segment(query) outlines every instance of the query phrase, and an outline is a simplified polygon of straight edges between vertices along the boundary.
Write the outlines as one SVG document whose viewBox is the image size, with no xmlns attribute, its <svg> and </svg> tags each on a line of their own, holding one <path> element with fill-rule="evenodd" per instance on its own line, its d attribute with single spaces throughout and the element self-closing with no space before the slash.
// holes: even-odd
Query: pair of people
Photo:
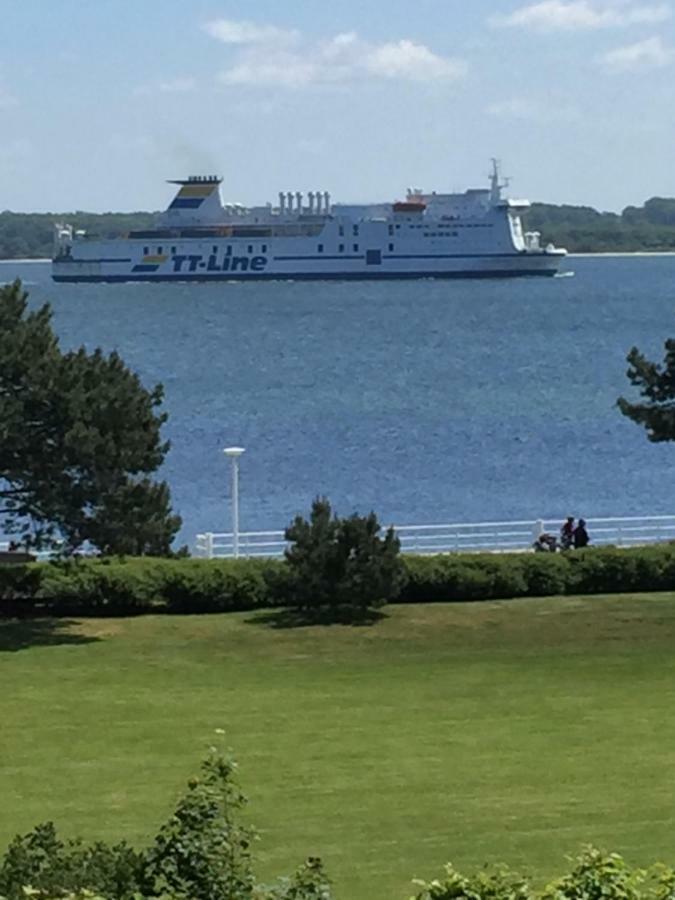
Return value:
<svg viewBox="0 0 675 900">
<path fill-rule="evenodd" d="M 581 517 L 575 527 L 575 521 L 574 517 L 568 517 L 561 527 L 560 534 L 560 543 L 562 550 L 579 549 L 586 547 L 589 543 L 589 537 L 586 528 L 586 522 Z"/>
</svg>

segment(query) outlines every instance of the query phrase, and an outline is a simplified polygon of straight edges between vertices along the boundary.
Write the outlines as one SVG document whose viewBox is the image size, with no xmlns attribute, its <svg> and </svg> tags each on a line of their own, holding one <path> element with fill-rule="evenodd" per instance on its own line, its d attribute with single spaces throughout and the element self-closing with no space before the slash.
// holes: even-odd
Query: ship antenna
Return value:
<svg viewBox="0 0 675 900">
<path fill-rule="evenodd" d="M 501 187 L 499 179 L 500 175 L 499 170 L 499 160 L 493 157 L 491 161 L 492 163 L 492 171 L 490 175 L 491 191 L 491 199 L 494 204 L 499 201 L 501 197 Z"/>
<path fill-rule="evenodd" d="M 501 191 L 509 186 L 512 177 L 505 177 L 500 181 L 500 161 L 496 158 L 492 158 L 492 171 L 490 174 L 491 191 L 490 191 L 492 203 L 498 203 L 501 199 Z"/>
</svg>

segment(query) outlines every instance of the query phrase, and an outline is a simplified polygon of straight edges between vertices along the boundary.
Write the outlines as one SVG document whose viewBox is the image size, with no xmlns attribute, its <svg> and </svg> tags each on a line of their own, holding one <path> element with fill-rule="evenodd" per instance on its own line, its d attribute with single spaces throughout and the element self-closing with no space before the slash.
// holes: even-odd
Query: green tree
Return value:
<svg viewBox="0 0 675 900">
<path fill-rule="evenodd" d="M 380 527 L 375 512 L 363 517 L 355 515 L 342 519 L 332 515 L 331 505 L 324 496 L 313 501 L 309 521 L 298 515 L 285 532 L 285 538 L 293 544 L 285 553 L 291 574 L 292 588 L 295 604 L 304 609 L 315 607 L 365 609 L 380 606 L 397 595 L 402 579 L 402 565 L 399 557 L 400 543 L 391 527 L 383 537 L 379 537 Z"/>
<path fill-rule="evenodd" d="M 59 538 L 68 551 L 90 540 L 104 553 L 169 554 L 171 542 L 180 526 L 180 518 L 172 514 L 168 487 L 147 477 L 160 466 L 170 445 L 160 438 L 166 414 L 155 412 L 164 399 L 161 384 L 147 391 L 136 375 L 128 369 L 117 353 L 87 352 L 84 348 L 62 353 L 51 326 L 51 310 L 47 304 L 37 311 L 28 310 L 28 296 L 19 282 L 0 288 L 0 514 L 9 530 L 20 531 L 27 542 L 39 546 Z"/>
<path fill-rule="evenodd" d="M 663 364 L 649 361 L 636 347 L 632 348 L 627 357 L 629 365 L 627 375 L 632 385 L 638 388 L 643 401 L 634 403 L 623 397 L 618 398 L 617 405 L 623 414 L 646 429 L 649 440 L 655 442 L 675 440 L 675 339 L 670 339 L 665 342 L 665 354 Z"/>
<path fill-rule="evenodd" d="M 251 845 L 255 837 L 254 830 L 238 822 L 238 815 L 247 801 L 233 780 L 235 764 L 214 749 L 202 763 L 200 775 L 189 780 L 187 792 L 179 801 L 173 814 L 160 831 L 146 855 L 144 878 L 147 893 L 152 896 L 165 895 L 193 900 L 230 900 L 248 897 L 252 894 L 254 883 L 251 861 Z"/>
</svg>

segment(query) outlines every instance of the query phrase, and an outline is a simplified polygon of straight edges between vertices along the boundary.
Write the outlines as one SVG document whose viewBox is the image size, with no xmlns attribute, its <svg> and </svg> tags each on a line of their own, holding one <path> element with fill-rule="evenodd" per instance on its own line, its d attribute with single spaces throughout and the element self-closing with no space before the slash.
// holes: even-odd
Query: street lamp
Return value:
<svg viewBox="0 0 675 900">
<path fill-rule="evenodd" d="M 245 452 L 245 448 L 237 447 L 228 447 L 223 450 L 224 454 L 230 458 L 232 464 L 231 469 L 231 492 L 232 514 L 233 551 L 235 559 L 239 557 L 239 496 L 238 485 L 239 463 L 239 457 Z"/>
</svg>

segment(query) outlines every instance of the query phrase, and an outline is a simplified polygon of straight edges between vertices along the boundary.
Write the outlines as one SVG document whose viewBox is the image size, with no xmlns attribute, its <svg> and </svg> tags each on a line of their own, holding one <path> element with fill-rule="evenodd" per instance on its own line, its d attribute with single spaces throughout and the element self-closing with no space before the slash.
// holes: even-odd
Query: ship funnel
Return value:
<svg viewBox="0 0 675 900">
<path fill-rule="evenodd" d="M 177 193 L 162 217 L 162 222 L 179 225 L 192 224 L 209 224 L 221 221 L 223 211 L 219 191 L 220 179 L 215 176 L 191 176 L 186 179 L 173 180 L 169 182 L 178 186 Z"/>
<path fill-rule="evenodd" d="M 279 212 L 283 215 L 285 211 L 285 196 L 284 192 L 279 192 Z"/>
<path fill-rule="evenodd" d="M 298 213 L 302 213 L 302 203 L 303 197 L 302 192 L 298 191 L 295 195 L 296 199 L 296 210 Z"/>
<path fill-rule="evenodd" d="M 293 193 L 289 191 L 288 191 L 286 195 L 287 197 L 287 210 L 289 213 L 293 211 Z"/>
<path fill-rule="evenodd" d="M 319 191 L 317 191 L 315 197 L 316 195 L 316 215 L 320 215 L 322 211 L 322 193 Z"/>
<path fill-rule="evenodd" d="M 325 214 L 329 214 L 331 210 L 330 203 L 330 194 L 327 190 L 324 193 L 324 210 Z"/>
<path fill-rule="evenodd" d="M 313 191 L 309 191 L 307 195 L 308 199 L 308 210 L 311 215 L 314 211 L 314 204 L 315 194 Z"/>
</svg>

